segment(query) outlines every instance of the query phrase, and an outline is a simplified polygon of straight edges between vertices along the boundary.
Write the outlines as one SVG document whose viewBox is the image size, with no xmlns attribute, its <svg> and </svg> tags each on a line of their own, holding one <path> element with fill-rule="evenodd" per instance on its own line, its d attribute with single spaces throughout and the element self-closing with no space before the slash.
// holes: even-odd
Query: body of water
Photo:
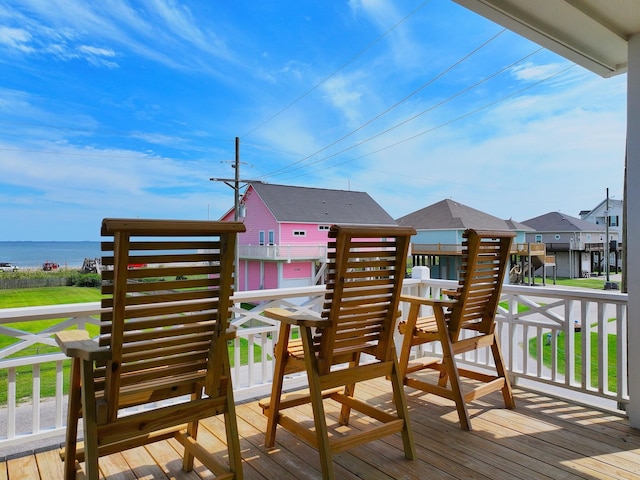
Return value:
<svg viewBox="0 0 640 480">
<path fill-rule="evenodd" d="M 20 241 L 0 241 L 0 262 L 8 262 L 16 265 L 21 268 L 40 268 L 44 262 L 53 262 L 58 264 L 62 267 L 77 268 L 81 267 L 85 258 L 97 258 L 101 256 L 100 243 L 96 241 L 68 242 Z"/>
</svg>

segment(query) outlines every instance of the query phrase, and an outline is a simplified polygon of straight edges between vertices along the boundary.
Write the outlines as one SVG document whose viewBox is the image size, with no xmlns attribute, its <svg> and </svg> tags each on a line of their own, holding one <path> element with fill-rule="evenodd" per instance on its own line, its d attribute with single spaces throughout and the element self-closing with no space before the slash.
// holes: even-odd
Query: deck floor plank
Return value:
<svg viewBox="0 0 640 480">
<path fill-rule="evenodd" d="M 127 450 L 122 452 L 123 457 L 130 466 L 137 479 L 144 480 L 159 480 L 167 478 L 167 476 L 163 470 L 156 463 L 154 459 L 151 455 L 143 446 Z"/>
<path fill-rule="evenodd" d="M 58 450 L 44 450 L 46 451 L 39 452 L 35 454 L 37 464 L 40 476 L 42 478 L 58 479 L 63 477 L 63 463 L 61 460 Z"/>
<path fill-rule="evenodd" d="M 33 479 L 42 478 L 38 469 L 37 463 L 35 460 L 34 455 L 27 457 L 21 457 L 13 458 L 7 461 L 9 479 Z"/>
<path fill-rule="evenodd" d="M 335 468 L 338 478 L 388 480 L 393 478 L 446 480 L 491 479 L 536 480 L 540 479 L 585 480 L 627 480 L 640 478 L 640 431 L 631 428 L 627 419 L 614 413 L 595 409 L 516 387 L 516 410 L 505 410 L 499 392 L 470 404 L 473 431 L 461 431 L 453 402 L 407 388 L 407 398 L 417 454 L 416 461 L 405 460 L 400 435 L 392 435 L 335 455 Z M 280 480 L 321 479 L 319 457 L 316 450 L 279 427 L 275 446 L 267 449 L 263 442 L 266 420 L 256 400 L 252 399 L 237 405 L 238 426 L 246 480 L 262 480 L 276 478 Z M 181 447 L 177 441 L 169 440 L 100 458 L 101 474 L 110 480 L 161 479 L 191 480 L 211 478 L 211 473 L 197 461 L 193 472 L 182 472 Z M 0 464 L 0 480 L 49 479 L 61 478 L 62 472 L 59 450 L 55 448 L 5 459 Z M 224 425 L 219 417 L 203 420 L 198 437 L 223 462 L 227 462 Z M 361 393 L 381 405 L 389 404 L 388 382 L 374 381 L 359 387 Z M 309 407 L 298 407 L 290 413 L 299 421 L 309 421 Z M 369 420 L 357 414 L 349 428 L 366 429 Z M 328 401 L 327 410 L 333 421 L 337 419 L 338 405 Z M 78 471 L 78 480 L 84 479 L 83 471 Z M 336 431 L 339 435 L 344 427 L 337 426 Z"/>
<path fill-rule="evenodd" d="M 201 477 L 194 471 L 186 472 L 182 471 L 182 461 L 179 454 L 170 442 L 157 442 L 145 446 L 145 448 L 153 458 L 155 462 L 163 471 L 167 477 L 177 480 L 197 480 Z"/>
<path fill-rule="evenodd" d="M 110 480 L 136 480 L 136 477 L 131 468 L 121 453 L 116 453 L 100 458 L 99 461 L 99 467 L 102 475 Z M 84 462 L 81 465 L 82 469 L 81 472 L 84 476 Z M 42 480 L 46 480 L 43 477 Z"/>
</svg>

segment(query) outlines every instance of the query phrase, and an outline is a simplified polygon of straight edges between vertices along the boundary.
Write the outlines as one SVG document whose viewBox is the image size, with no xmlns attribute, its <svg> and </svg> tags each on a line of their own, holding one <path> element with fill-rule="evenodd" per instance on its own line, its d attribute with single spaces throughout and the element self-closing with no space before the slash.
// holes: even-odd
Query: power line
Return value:
<svg viewBox="0 0 640 480">
<path fill-rule="evenodd" d="M 332 168 L 352 162 L 375 154 L 384 151 L 415 139 L 419 137 L 471 116 L 508 99 L 518 95 L 525 91 L 530 89 L 546 81 L 556 77 L 576 67 L 575 63 L 564 69 L 546 77 L 536 82 L 510 94 L 502 97 L 480 107 L 474 110 L 433 127 L 394 143 L 368 153 L 338 163 L 331 166 Z M 288 178 L 296 178 L 314 173 L 313 171 Z"/>
<path fill-rule="evenodd" d="M 294 105 L 307 96 L 347 66 L 355 61 L 399 26 L 408 19 L 424 7 L 431 0 L 425 0 L 424 2 L 382 34 L 353 56 L 334 71 L 297 98 L 256 126 L 241 136 L 246 137 L 274 119 Z"/>
<path fill-rule="evenodd" d="M 305 165 L 292 169 L 296 170 L 316 164 L 342 154 L 375 139 L 400 127 L 433 110 L 447 103 L 481 85 L 501 74 L 534 55 L 544 49 L 541 47 L 516 61 L 506 66 L 472 85 L 463 89 L 422 111 L 398 123 L 387 129 L 377 133 L 344 149 Z"/>
<path fill-rule="evenodd" d="M 266 176 L 267 177 L 275 175 L 281 171 L 303 162 L 316 155 L 326 150 L 349 137 L 388 113 L 448 73 L 456 67 L 463 63 L 496 39 L 501 35 L 506 32 L 506 28 L 502 30 L 487 40 L 467 54 L 439 73 L 424 83 L 419 87 L 386 109 L 363 124 L 324 147 L 309 155 L 288 165 L 274 171 Z"/>
</svg>

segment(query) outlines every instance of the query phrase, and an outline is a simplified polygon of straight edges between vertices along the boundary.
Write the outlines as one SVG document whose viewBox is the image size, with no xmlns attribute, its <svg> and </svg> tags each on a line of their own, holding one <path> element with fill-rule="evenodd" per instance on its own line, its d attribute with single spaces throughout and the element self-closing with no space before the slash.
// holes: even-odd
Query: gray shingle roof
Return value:
<svg viewBox="0 0 640 480">
<path fill-rule="evenodd" d="M 477 229 L 507 231 L 512 231 L 511 227 L 506 221 L 449 199 L 446 199 L 397 219 L 398 224 L 402 226 L 411 226 L 419 230 L 454 229 L 465 229 L 470 228 Z"/>
<path fill-rule="evenodd" d="M 539 232 L 591 232 L 603 232 L 606 227 L 558 212 L 550 212 L 528 220 L 521 222 Z"/>
<path fill-rule="evenodd" d="M 251 183 L 251 186 L 260 197 L 279 222 L 287 222 L 316 223 L 325 224 L 389 225 L 396 225 L 395 220 L 376 202 L 366 192 L 360 192 L 315 188 L 257 183 Z"/>
</svg>

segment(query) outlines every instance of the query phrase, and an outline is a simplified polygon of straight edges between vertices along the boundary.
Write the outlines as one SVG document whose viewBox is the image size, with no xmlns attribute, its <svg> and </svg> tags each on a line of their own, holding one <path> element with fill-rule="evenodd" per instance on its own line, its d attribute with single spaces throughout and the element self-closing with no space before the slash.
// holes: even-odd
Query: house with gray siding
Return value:
<svg viewBox="0 0 640 480">
<path fill-rule="evenodd" d="M 609 233 L 610 250 L 609 255 L 609 265 L 616 269 L 621 266 L 622 248 L 624 248 L 623 241 L 623 217 L 624 201 L 610 198 L 606 198 L 591 210 L 584 210 L 579 213 L 581 219 L 600 225 L 608 225 Z M 597 265 L 598 269 L 606 271 L 605 266 Z"/>
<path fill-rule="evenodd" d="M 601 225 L 558 212 L 551 212 L 521 222 L 535 231 L 525 233 L 528 242 L 545 244 L 548 253 L 555 255 L 558 276 L 572 278 L 587 277 L 596 272 L 605 250 L 609 243 L 606 237 L 605 225 Z M 618 241 L 618 232 L 610 233 L 612 240 Z"/>
</svg>

